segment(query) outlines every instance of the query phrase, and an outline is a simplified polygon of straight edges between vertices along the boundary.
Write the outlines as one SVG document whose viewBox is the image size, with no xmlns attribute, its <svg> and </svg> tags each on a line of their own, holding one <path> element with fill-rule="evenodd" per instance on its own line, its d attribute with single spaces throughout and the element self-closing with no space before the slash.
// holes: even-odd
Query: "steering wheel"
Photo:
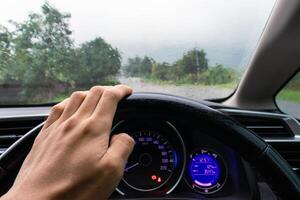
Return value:
<svg viewBox="0 0 300 200">
<path fill-rule="evenodd" d="M 300 181 L 298 177 L 287 162 L 280 156 L 278 152 L 258 136 L 229 117 L 220 112 L 198 102 L 180 97 L 161 94 L 142 93 L 138 93 L 132 95 L 120 102 L 116 113 L 114 121 L 131 119 L 148 115 L 154 118 L 168 118 L 172 117 L 177 118 L 187 119 L 194 122 L 201 122 L 208 129 L 218 130 L 212 131 L 210 136 L 218 140 L 227 145 L 240 154 L 241 156 L 252 164 L 258 167 L 259 172 L 265 176 L 270 184 L 275 186 L 277 190 L 284 199 L 300 199 Z M 12 184 L 26 156 L 30 150 L 35 138 L 44 124 L 40 124 L 25 135 L 4 152 L 0 158 L 0 196 L 8 191 Z M 272 176 L 272 180 L 267 178 Z"/>
</svg>

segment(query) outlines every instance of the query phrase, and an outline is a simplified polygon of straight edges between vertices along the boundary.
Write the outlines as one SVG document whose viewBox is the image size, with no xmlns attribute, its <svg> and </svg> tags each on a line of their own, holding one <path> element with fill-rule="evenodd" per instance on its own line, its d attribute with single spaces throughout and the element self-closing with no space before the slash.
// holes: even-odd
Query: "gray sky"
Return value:
<svg viewBox="0 0 300 200">
<path fill-rule="evenodd" d="M 71 13 L 72 17 L 70 21 L 73 32 L 73 37 L 78 45 L 99 35 L 114 46 L 121 50 L 125 58 L 136 55 L 149 55 L 159 60 L 163 60 L 171 62 L 178 58 L 185 51 L 191 48 L 204 48 L 207 52 L 211 62 L 225 63 L 227 65 L 241 65 L 249 56 L 256 43 L 273 6 L 275 0 L 157 0 L 86 0 L 82 1 L 68 0 L 49 0 L 50 3 L 62 11 Z M 30 11 L 39 12 L 44 0 L 10 0 L 1 2 L 0 13 L 0 24 L 6 25 L 9 19 L 20 21 L 24 20 Z"/>
</svg>

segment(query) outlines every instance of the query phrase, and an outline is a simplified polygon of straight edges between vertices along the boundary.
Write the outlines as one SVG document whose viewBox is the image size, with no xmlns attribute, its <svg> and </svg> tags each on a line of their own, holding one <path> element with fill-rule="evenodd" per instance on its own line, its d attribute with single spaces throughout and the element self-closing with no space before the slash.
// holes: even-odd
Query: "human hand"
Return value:
<svg viewBox="0 0 300 200">
<path fill-rule="evenodd" d="M 122 177 L 125 165 L 129 156 L 133 149 L 134 141 L 130 136 L 124 133 L 113 136 L 110 142 L 109 141 L 112 123 L 118 102 L 126 96 L 132 94 L 132 89 L 123 85 L 119 85 L 112 87 L 95 86 L 86 92 L 74 92 L 71 97 L 53 107 L 50 114 L 37 138 L 36 138 L 32 148 L 25 160 L 12 187 L 7 194 L 0 198 L 2 200 L 7 199 L 21 200 L 31 199 L 29 200 L 66 199 L 78 200 L 81 199 L 107 199 L 112 193 Z"/>
</svg>

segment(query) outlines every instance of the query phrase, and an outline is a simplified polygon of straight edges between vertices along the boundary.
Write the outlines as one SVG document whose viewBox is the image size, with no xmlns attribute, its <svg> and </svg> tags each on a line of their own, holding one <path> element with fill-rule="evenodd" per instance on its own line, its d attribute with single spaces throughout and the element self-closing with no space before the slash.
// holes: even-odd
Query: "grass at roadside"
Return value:
<svg viewBox="0 0 300 200">
<path fill-rule="evenodd" d="M 237 88 L 238 84 L 239 83 L 233 82 L 229 82 L 231 83 L 222 84 L 214 85 L 217 87 L 229 89 L 232 89 L 233 90 Z"/>
<path fill-rule="evenodd" d="M 300 103 L 300 91 L 298 90 L 285 89 L 283 90 L 278 94 L 276 98 L 280 100 L 288 101 L 291 102 Z"/>
<path fill-rule="evenodd" d="M 215 87 L 229 89 L 235 89 L 237 87 L 237 83 L 236 82 L 232 82 L 224 84 L 220 84 L 210 85 L 198 83 L 195 84 L 191 83 L 178 82 L 170 81 L 163 81 L 158 79 L 148 78 L 141 78 L 144 82 L 149 83 L 160 85 L 168 85 L 185 86 L 203 87 Z"/>
</svg>

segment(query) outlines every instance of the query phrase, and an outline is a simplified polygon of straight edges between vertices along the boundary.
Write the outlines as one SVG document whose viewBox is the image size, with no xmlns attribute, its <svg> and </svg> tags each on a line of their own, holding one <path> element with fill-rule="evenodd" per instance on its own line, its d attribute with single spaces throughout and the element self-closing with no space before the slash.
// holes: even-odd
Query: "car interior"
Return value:
<svg viewBox="0 0 300 200">
<path fill-rule="evenodd" d="M 245 71 L 236 89 L 230 96 L 223 98 L 196 100 L 181 96 L 152 92 L 136 92 L 126 98 L 119 105 L 115 116 L 111 135 L 125 131 L 133 137 L 137 145 L 127 163 L 123 178 L 110 198 L 115 199 L 260 199 L 300 199 L 300 122 L 298 118 L 280 109 L 276 101 L 276 96 L 300 70 L 300 0 L 277 0 L 274 6 Z M 51 109 L 51 105 L 29 105 L 25 106 L 0 106 L 0 195 L 5 194 L 12 185 L 22 164 Z"/>
</svg>

